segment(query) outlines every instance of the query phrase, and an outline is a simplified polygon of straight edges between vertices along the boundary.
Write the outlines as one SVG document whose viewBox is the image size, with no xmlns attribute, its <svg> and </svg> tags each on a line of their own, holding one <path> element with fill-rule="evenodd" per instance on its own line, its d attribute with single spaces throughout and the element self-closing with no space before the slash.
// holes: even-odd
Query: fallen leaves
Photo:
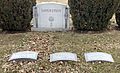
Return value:
<svg viewBox="0 0 120 73">
<path fill-rule="evenodd" d="M 24 50 L 34 51 L 39 52 L 38 58 L 38 62 L 39 61 L 43 60 L 46 55 L 46 53 L 49 53 L 49 46 L 51 46 L 49 40 L 49 35 L 46 36 L 45 34 L 45 36 L 41 35 L 29 35 L 29 37 L 27 41 L 25 42 L 23 39 L 22 45 L 19 46 L 19 49 L 16 50 L 20 51 L 19 50 L 20 49 L 23 48 L 21 51 Z M 2 69 L 4 69 L 4 72 L 12 72 L 27 73 L 37 73 L 33 70 L 36 69 L 34 67 L 36 66 L 36 61 L 34 62 L 35 61 L 31 61 L 23 60 L 25 61 L 21 60 L 23 61 L 15 61 L 9 62 L 7 61 L 9 57 L 10 56 L 5 56 L 4 59 L 6 61 L 4 65 L 3 63 Z M 39 68 L 37 69 L 41 70 L 44 70 L 44 67 L 42 66 L 38 66 Z"/>
<path fill-rule="evenodd" d="M 119 64 L 113 64 L 113 66 L 111 67 L 111 64 L 99 63 L 93 63 L 95 64 L 87 63 L 85 62 L 83 54 L 86 52 L 95 51 L 106 51 L 112 53 L 114 57 L 118 61 L 120 60 L 118 59 L 120 54 L 119 51 L 120 46 L 119 32 L 115 34 L 116 33 L 106 34 L 108 33 L 98 34 L 83 34 L 75 33 L 75 35 L 71 35 L 71 32 L 64 33 L 60 32 L 54 32 L 56 33 L 48 32 L 43 33 L 39 32 L 27 32 L 29 33 L 24 33 L 8 35 L 4 35 L 4 37 L 0 43 L 0 48 L 2 48 L 0 52 L 1 53 L 0 64 L 3 71 L 0 71 L 0 72 L 9 73 L 85 73 L 100 72 L 104 73 L 104 71 L 113 71 L 119 70 L 117 71 L 118 73 L 120 68 Z M 60 61 L 52 63 L 49 62 L 49 55 L 52 53 L 57 52 L 61 52 L 63 51 L 74 52 L 78 54 L 78 57 L 79 61 L 77 62 L 69 62 Z M 25 60 L 17 61 L 12 61 L 8 62 L 9 57 L 12 53 L 16 52 L 20 52 L 18 51 L 32 51 L 39 52 L 37 61 L 29 61 Z M 101 68 L 103 69 L 98 69 Z M 9 35 L 9 39 L 8 37 Z M 12 43 L 11 41 L 12 39 Z M 3 48 L 3 52 L 2 50 Z M 113 67 L 115 68 L 111 68 Z M 113 49 L 114 48 L 116 49 Z"/>
</svg>

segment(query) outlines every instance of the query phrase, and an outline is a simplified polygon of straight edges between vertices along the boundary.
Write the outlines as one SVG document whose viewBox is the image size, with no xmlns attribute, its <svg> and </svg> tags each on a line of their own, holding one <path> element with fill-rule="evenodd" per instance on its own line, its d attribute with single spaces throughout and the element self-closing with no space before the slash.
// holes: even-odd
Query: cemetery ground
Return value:
<svg viewBox="0 0 120 73">
<path fill-rule="evenodd" d="M 111 29 L 111 30 L 99 33 L 95 32 L 96 33 L 87 32 L 89 33 L 79 33 L 71 31 L 65 32 L 34 32 L 16 33 L 12 33 L 0 32 L 0 73 L 120 73 L 120 31 L 118 30 Z M 85 62 L 84 53 L 88 53 L 86 52 L 104 52 L 108 53 L 112 55 L 115 61 L 114 63 L 102 62 Z M 12 53 L 18 52 L 21 51 L 34 51 L 39 53 L 38 58 L 36 61 L 29 61 L 25 60 L 19 61 L 11 61 L 9 62 L 8 60 Z M 77 62 L 67 61 L 61 61 L 50 63 L 49 59 L 49 55 L 56 52 L 69 52 L 76 53 L 78 57 L 78 61 Z M 63 0 L 58 0 L 56 1 L 60 1 L 64 2 Z M 40 2 L 43 0 L 39 0 Z M 55 1 L 57 0 L 53 0 Z"/>
<path fill-rule="evenodd" d="M 79 33 L 70 31 L 66 32 L 35 32 L 17 33 L 0 33 L 0 73 L 120 73 L 119 71 L 120 69 L 120 31 L 116 30 L 110 30 L 112 31 L 107 31 L 100 33 Z M 114 63 L 102 62 L 90 62 L 86 63 L 85 61 L 84 54 L 85 53 L 87 52 L 104 52 L 108 53 L 112 55 L 115 61 Z M 18 52 L 20 51 L 32 51 L 39 52 L 39 53 L 37 61 L 14 61 L 8 62 L 9 56 L 13 53 Z M 49 55 L 52 53 L 56 53 L 54 52 L 72 52 L 77 54 L 78 56 L 78 62 L 67 61 L 63 62 L 61 61 L 50 63 L 49 59 Z"/>
</svg>

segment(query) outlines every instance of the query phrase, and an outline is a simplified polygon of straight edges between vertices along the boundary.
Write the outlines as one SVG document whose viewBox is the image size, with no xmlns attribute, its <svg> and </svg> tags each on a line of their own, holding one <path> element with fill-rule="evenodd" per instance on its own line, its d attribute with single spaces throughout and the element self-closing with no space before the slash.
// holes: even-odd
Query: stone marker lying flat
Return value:
<svg viewBox="0 0 120 73">
<path fill-rule="evenodd" d="M 77 61 L 77 55 L 74 53 L 64 52 L 60 52 L 58 53 L 50 54 L 50 62 L 59 61 L 69 61 L 69 60 L 73 61 Z"/>
<path fill-rule="evenodd" d="M 9 61 L 14 60 L 22 59 L 26 59 L 37 60 L 38 53 L 37 52 L 29 51 L 25 51 L 21 52 L 13 53 L 10 58 Z"/>
<path fill-rule="evenodd" d="M 114 62 L 114 61 L 111 55 L 106 53 L 100 52 L 90 52 L 92 53 L 87 53 L 83 54 L 85 55 L 85 58 L 86 62 L 97 61 L 103 61 L 110 62 Z"/>
</svg>

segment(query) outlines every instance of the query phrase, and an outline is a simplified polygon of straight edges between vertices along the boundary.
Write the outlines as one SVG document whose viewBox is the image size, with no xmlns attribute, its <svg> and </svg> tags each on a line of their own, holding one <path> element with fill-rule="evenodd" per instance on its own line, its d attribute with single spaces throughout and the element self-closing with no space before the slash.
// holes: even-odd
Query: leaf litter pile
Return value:
<svg viewBox="0 0 120 73">
<path fill-rule="evenodd" d="M 33 32 L 21 33 L 9 34 L 1 33 L 0 36 L 0 67 L 1 65 L 0 73 L 105 73 L 109 71 L 111 73 L 119 73 L 120 65 L 120 38 L 119 40 L 120 36 L 119 31 L 111 31 L 113 32 L 108 32 L 97 34 L 83 34 L 72 32 Z M 87 52 L 94 52 L 98 51 L 101 52 L 106 52 L 112 54 L 116 62 L 115 63 L 99 62 L 86 63 L 84 57 L 84 53 Z M 77 54 L 78 56 L 78 62 L 66 61 L 59 61 L 51 63 L 50 63 L 49 59 L 49 55 L 56 52 L 72 52 Z M 36 61 L 25 60 L 11 61 L 9 62 L 8 60 L 12 53 L 19 52 L 21 51 L 34 51 L 39 53 L 38 58 Z"/>
</svg>

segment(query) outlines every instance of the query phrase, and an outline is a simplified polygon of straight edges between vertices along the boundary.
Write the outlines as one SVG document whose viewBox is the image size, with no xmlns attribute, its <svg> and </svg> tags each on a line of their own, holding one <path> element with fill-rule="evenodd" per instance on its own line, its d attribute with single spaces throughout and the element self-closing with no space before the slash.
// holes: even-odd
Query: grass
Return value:
<svg viewBox="0 0 120 73">
<path fill-rule="evenodd" d="M 0 36 L 0 73 L 109 73 L 119 73 L 120 67 L 120 31 L 112 30 L 113 31 L 108 31 L 101 33 L 85 33 L 67 32 L 31 32 L 21 33 L 9 34 L 1 33 Z M 26 50 L 32 50 L 40 53 L 37 61 L 33 62 L 28 61 L 10 62 L 7 61 L 9 57 L 13 52 L 23 51 Z M 84 57 L 84 53 L 89 52 L 96 52 L 96 51 L 100 52 L 104 52 L 108 53 L 112 55 L 115 61 L 115 63 L 110 63 L 104 62 L 100 63 L 98 62 L 86 63 Z M 49 60 L 49 54 L 56 52 L 63 52 L 63 51 L 76 53 L 78 56 L 78 62 L 70 62 L 72 61 L 64 62 L 59 61 L 61 62 L 50 63 Z"/>
</svg>

